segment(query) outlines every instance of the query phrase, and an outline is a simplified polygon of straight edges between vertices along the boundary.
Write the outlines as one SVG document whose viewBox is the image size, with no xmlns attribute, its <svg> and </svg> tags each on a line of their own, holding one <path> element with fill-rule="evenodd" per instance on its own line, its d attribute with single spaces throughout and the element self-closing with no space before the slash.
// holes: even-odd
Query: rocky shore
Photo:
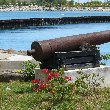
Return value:
<svg viewBox="0 0 110 110">
<path fill-rule="evenodd" d="M 20 51 L 22 50 L 17 51 L 11 48 L 10 49 L 4 50 L 5 49 L 0 49 L 0 54 L 4 53 L 11 54 L 26 55 L 27 55 L 27 52 L 25 51 Z M 0 60 L 1 60 L 1 59 L 0 58 Z"/>
</svg>

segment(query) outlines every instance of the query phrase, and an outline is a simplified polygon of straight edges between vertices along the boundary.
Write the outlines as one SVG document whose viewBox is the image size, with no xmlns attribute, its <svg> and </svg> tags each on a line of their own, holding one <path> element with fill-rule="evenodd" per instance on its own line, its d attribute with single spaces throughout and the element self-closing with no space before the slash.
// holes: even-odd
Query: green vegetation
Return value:
<svg viewBox="0 0 110 110">
<path fill-rule="evenodd" d="M 110 54 L 104 54 L 106 55 L 101 55 L 101 58 L 104 60 L 109 60 L 110 58 Z"/>
<path fill-rule="evenodd" d="M 61 6 L 59 7 L 63 6 L 61 7 L 104 7 L 102 8 L 107 7 L 109 7 L 110 6 L 110 2 L 102 2 L 99 0 L 97 0 L 89 2 L 82 3 L 76 2 L 73 0 L 67 1 L 69 0 L 29 0 L 25 1 L 27 0 L 22 1 L 18 0 L 0 0 L 0 5 L 16 5 L 21 6 L 32 5 L 45 6 L 49 7 L 53 6 L 57 7 Z"/>
<path fill-rule="evenodd" d="M 72 97 L 71 95 L 71 100 L 65 99 L 61 102 L 58 102 L 52 103 L 51 96 L 49 93 L 37 93 L 32 91 L 32 84 L 29 82 L 24 82 L 14 81 L 16 82 L 4 83 L 0 83 L 0 110 L 110 110 L 110 88 L 97 89 L 97 91 L 96 92 L 91 94 L 92 95 L 74 94 Z"/>
<path fill-rule="evenodd" d="M 110 60 L 110 54 L 103 54 L 105 55 L 100 55 L 102 60 L 106 60 L 104 61 Z M 106 65 L 106 63 L 102 62 L 101 61 L 101 65 Z"/>
<path fill-rule="evenodd" d="M 97 74 L 87 75 L 80 71 L 78 72 L 78 76 L 75 82 L 76 83 L 66 83 L 71 80 L 71 77 L 63 76 L 63 74 L 64 70 L 62 68 L 59 72 L 55 70 L 49 71 L 47 70 L 49 69 L 43 69 L 42 72 L 48 76 L 46 78 L 48 82 L 47 83 L 43 82 L 40 80 L 32 80 L 32 84 L 31 82 L 17 81 L 10 81 L 9 83 L 5 83 L 5 82 L 0 83 L 0 110 L 109 110 L 110 108 L 110 88 L 100 88 L 100 86 L 99 81 L 104 80 Z M 93 80 L 88 80 L 91 79 Z M 60 75 L 61 73 L 61 77 Z"/>
<path fill-rule="evenodd" d="M 27 81 L 35 78 L 35 74 L 34 69 L 37 67 L 39 67 L 39 64 L 32 63 L 31 61 L 25 61 L 25 63 L 24 61 L 22 65 L 24 69 L 23 68 L 20 72 L 24 74 L 24 80 Z"/>
</svg>

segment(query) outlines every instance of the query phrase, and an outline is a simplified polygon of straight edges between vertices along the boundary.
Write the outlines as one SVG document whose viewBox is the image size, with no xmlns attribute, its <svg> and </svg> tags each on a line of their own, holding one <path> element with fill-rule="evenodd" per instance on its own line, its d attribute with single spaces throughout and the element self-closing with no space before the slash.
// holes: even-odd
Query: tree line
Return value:
<svg viewBox="0 0 110 110">
<path fill-rule="evenodd" d="M 26 1 L 26 0 L 21 2 L 20 0 L 0 0 L 0 5 L 16 5 L 21 6 L 32 5 L 45 6 L 49 7 L 56 6 L 60 6 L 61 7 L 65 6 L 68 7 L 66 6 L 73 7 L 110 7 L 110 2 L 102 2 L 98 0 L 89 2 L 81 3 L 76 2 L 73 0 L 68 0 L 70 1 L 66 0 L 30 0 Z"/>
</svg>

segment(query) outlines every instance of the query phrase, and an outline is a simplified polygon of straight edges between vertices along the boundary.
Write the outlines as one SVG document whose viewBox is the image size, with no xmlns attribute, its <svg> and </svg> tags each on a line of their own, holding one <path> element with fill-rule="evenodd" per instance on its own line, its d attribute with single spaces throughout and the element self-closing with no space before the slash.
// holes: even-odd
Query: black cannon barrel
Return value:
<svg viewBox="0 0 110 110">
<path fill-rule="evenodd" d="M 98 32 L 86 34 L 76 35 L 64 37 L 54 39 L 39 41 L 34 41 L 31 46 L 31 50 L 28 50 L 27 53 L 28 55 L 32 55 L 36 61 L 41 61 L 45 59 L 49 59 L 49 57 L 53 55 L 56 52 L 66 52 L 71 51 L 78 50 L 81 45 L 86 42 L 87 43 L 91 45 L 99 45 L 105 43 L 110 42 L 110 30 L 106 31 Z"/>
</svg>

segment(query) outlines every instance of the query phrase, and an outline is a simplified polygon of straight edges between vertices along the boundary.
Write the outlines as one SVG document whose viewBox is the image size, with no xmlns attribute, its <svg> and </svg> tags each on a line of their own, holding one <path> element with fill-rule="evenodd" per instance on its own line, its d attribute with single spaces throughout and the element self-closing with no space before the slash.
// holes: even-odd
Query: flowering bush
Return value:
<svg viewBox="0 0 110 110">
<path fill-rule="evenodd" d="M 63 101 L 65 99 L 69 99 L 73 98 L 74 94 L 80 94 L 84 95 L 91 94 L 89 93 L 91 90 L 91 93 L 94 92 L 96 92 L 96 88 L 99 87 L 100 87 L 100 83 L 104 81 L 103 77 L 100 77 L 99 74 L 91 73 L 93 74 L 86 74 L 81 71 L 79 71 L 77 72 L 78 76 L 77 75 L 75 82 L 73 83 L 68 82 L 74 79 L 71 79 L 73 78 L 64 75 L 64 69 L 62 68 L 58 71 L 59 70 L 54 70 L 50 71 L 47 69 L 42 69 L 42 74 L 44 74 L 45 78 L 45 80 L 44 81 L 39 79 L 32 80 L 33 85 L 34 87 L 33 86 L 33 91 L 39 92 L 43 92 L 51 94 L 53 102 L 54 101 Z M 37 72 L 36 74 L 38 74 Z"/>
<path fill-rule="evenodd" d="M 67 83 L 72 80 L 71 77 L 65 76 L 64 75 L 64 70 L 63 68 L 59 70 L 60 71 L 53 69 L 55 70 L 50 71 L 50 73 L 48 69 L 42 69 L 42 72 L 44 73 L 41 73 L 46 75 L 45 80 L 46 81 L 43 81 L 39 79 L 32 80 L 32 82 L 34 85 L 34 86 L 33 90 L 37 92 L 42 92 L 40 91 L 52 94 L 54 100 L 55 99 L 60 100 L 60 101 L 64 99 L 66 97 L 71 98 L 70 96 L 73 92 L 74 84 L 72 83 Z"/>
</svg>

